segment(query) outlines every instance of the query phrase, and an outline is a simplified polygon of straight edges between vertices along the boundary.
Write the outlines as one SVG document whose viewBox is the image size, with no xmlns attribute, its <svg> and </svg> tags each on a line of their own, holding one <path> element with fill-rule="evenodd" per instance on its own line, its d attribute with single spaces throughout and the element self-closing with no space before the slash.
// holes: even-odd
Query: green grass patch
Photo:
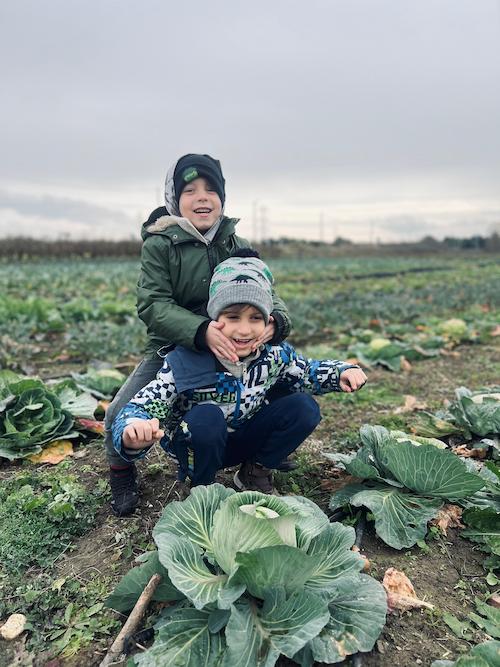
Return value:
<svg viewBox="0 0 500 667">
<path fill-rule="evenodd" d="M 72 655 L 98 635 L 107 635 L 117 622 L 103 607 L 102 601 L 112 585 L 99 578 L 85 582 L 71 577 L 54 578 L 54 565 L 64 552 L 71 550 L 77 537 L 87 532 L 93 524 L 95 515 L 107 492 L 107 484 L 102 479 L 90 490 L 77 480 L 76 476 L 69 472 L 73 462 L 64 462 L 51 470 L 24 468 L 9 480 L 3 482 L 0 492 L 0 524 L 2 528 L 0 535 L 0 619 L 14 612 L 26 615 L 30 632 L 27 647 L 33 651 L 43 646 L 55 654 Z"/>
<path fill-rule="evenodd" d="M 321 496 L 320 483 L 322 476 L 322 471 L 318 463 L 318 456 L 314 455 L 307 451 L 302 451 L 298 450 L 294 459 L 298 467 L 292 471 L 284 472 L 275 472 L 275 482 L 281 494 L 290 494 L 303 495 L 317 503 Z"/>
<path fill-rule="evenodd" d="M 96 509 L 102 504 L 102 497 L 106 488 L 105 484 L 98 484 L 95 490 L 89 493 L 85 487 L 77 481 L 75 476 L 67 472 L 70 462 L 60 464 L 55 470 L 47 471 L 33 469 L 24 471 L 4 483 L 0 491 L 0 522 L 2 526 L 0 537 L 0 572 L 2 576 L 16 574 L 32 566 L 45 567 L 51 566 L 58 557 L 71 546 L 72 540 L 86 531 L 92 523 Z"/>
<path fill-rule="evenodd" d="M 322 398 L 327 402 L 337 402 L 341 405 L 353 406 L 368 405 L 387 407 L 400 405 L 402 400 L 400 392 L 394 390 L 389 384 L 381 384 L 383 383 L 371 384 L 368 379 L 367 383 L 360 391 L 353 393 L 338 392 L 327 394 Z"/>
</svg>

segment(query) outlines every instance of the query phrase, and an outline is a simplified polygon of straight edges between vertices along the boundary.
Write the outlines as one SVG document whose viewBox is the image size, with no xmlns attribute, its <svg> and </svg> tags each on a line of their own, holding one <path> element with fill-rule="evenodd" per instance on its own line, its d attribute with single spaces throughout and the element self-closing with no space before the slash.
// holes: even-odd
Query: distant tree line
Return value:
<svg viewBox="0 0 500 667">
<path fill-rule="evenodd" d="M 23 237 L 0 239 L 0 257 L 19 260 L 25 259 L 50 257 L 57 258 L 84 258 L 125 257 L 129 258 L 140 257 L 142 241 L 138 240 L 70 240 L 66 239 L 62 240 L 46 241 Z"/>
<path fill-rule="evenodd" d="M 440 241 L 428 235 L 418 242 L 406 243 L 396 243 L 358 244 L 340 237 L 329 243 L 288 238 L 271 239 L 253 245 L 266 257 L 320 257 L 354 255 L 428 254 L 475 251 L 482 253 L 491 253 L 500 252 L 500 235 L 494 232 L 489 238 L 477 235 L 467 238 L 456 238 L 448 237 Z M 123 240 L 119 241 L 105 240 L 63 240 L 47 241 L 21 237 L 0 239 L 0 259 L 19 260 L 37 258 L 121 258 L 139 258 L 142 244 L 141 240 Z"/>
</svg>

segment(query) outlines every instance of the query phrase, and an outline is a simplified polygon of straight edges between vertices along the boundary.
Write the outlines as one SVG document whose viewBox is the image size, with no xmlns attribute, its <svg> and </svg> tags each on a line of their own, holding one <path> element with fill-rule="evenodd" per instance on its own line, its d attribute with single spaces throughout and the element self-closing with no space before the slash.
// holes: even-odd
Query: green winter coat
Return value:
<svg viewBox="0 0 500 667">
<path fill-rule="evenodd" d="M 209 321 L 206 311 L 209 286 L 213 271 L 216 265 L 227 258 L 237 249 L 250 246 L 249 242 L 235 234 L 237 219 L 224 217 L 212 242 L 208 242 L 198 233 L 189 229 L 190 223 L 183 219 L 168 215 L 163 207 L 154 212 L 142 230 L 143 242 L 137 296 L 137 308 L 139 317 L 147 325 L 148 341 L 145 355 L 152 358 L 163 347 L 178 344 L 195 350 L 195 336 L 201 325 Z M 275 295 L 273 313 L 277 328 L 276 340 L 283 340 L 289 334 L 290 324 L 286 305 Z"/>
</svg>

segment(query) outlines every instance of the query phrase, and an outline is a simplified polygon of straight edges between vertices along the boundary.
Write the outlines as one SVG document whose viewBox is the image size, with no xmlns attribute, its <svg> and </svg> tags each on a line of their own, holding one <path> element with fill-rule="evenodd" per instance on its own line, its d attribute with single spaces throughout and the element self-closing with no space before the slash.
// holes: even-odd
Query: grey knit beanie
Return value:
<svg viewBox="0 0 500 667">
<path fill-rule="evenodd" d="M 267 265 L 259 258 L 252 256 L 239 257 L 233 256 L 222 262 L 215 269 L 210 284 L 207 311 L 210 318 L 216 320 L 221 312 L 231 305 L 238 304 L 250 304 L 257 308 L 263 314 L 267 325 L 273 306 L 273 297 L 272 292 L 273 276 Z"/>
</svg>

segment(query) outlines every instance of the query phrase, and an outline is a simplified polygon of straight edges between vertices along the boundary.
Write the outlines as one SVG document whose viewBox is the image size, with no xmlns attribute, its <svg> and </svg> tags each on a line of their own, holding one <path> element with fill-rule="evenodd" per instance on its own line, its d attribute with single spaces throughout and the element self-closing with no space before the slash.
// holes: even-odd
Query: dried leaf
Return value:
<svg viewBox="0 0 500 667">
<path fill-rule="evenodd" d="M 387 593 L 387 599 L 389 611 L 393 611 L 397 609 L 404 611 L 414 608 L 425 607 L 431 609 L 435 606 L 417 598 L 414 588 L 410 580 L 403 572 L 393 568 L 388 568 L 384 574 L 383 585 Z"/>
<path fill-rule="evenodd" d="M 8 640 L 12 640 L 18 637 L 24 630 L 27 620 L 25 615 L 17 613 L 14 613 L 9 617 L 5 623 L 0 629 L 0 634 L 3 639 Z"/>
<path fill-rule="evenodd" d="M 500 336 L 500 324 L 497 324 L 490 333 L 491 336 L 493 337 Z"/>
<path fill-rule="evenodd" d="M 460 520 L 462 515 L 463 509 L 458 506 L 450 504 L 446 504 L 438 512 L 436 518 L 431 521 L 431 525 L 437 525 L 442 534 L 447 535 L 447 529 L 456 527 L 463 528 L 464 526 Z"/>
<path fill-rule="evenodd" d="M 29 456 L 28 459 L 33 463 L 49 463 L 54 465 L 73 455 L 73 446 L 71 442 L 66 440 L 58 440 L 52 442 L 39 453 Z"/>
<path fill-rule="evenodd" d="M 78 426 L 85 430 L 104 436 L 105 432 L 105 423 L 102 421 L 80 418 L 78 418 L 75 420 Z"/>
<path fill-rule="evenodd" d="M 441 353 L 443 356 L 454 357 L 452 358 L 457 358 L 461 357 L 460 352 L 453 350 L 449 350 L 445 348 L 441 348 Z"/>
<path fill-rule="evenodd" d="M 464 457 L 476 458 L 480 459 L 484 459 L 487 455 L 488 448 L 479 448 L 481 447 L 470 449 L 464 444 L 453 449 L 453 452 L 459 456 Z"/>
<path fill-rule="evenodd" d="M 403 356 L 401 357 L 400 366 L 402 371 L 406 372 L 410 372 L 412 369 L 412 364 Z"/>
<path fill-rule="evenodd" d="M 428 406 L 425 402 L 419 402 L 415 396 L 411 395 L 405 395 L 404 398 L 405 400 L 404 405 L 397 408 L 394 411 L 395 414 L 399 414 L 416 411 L 417 410 L 426 410 Z"/>
</svg>

